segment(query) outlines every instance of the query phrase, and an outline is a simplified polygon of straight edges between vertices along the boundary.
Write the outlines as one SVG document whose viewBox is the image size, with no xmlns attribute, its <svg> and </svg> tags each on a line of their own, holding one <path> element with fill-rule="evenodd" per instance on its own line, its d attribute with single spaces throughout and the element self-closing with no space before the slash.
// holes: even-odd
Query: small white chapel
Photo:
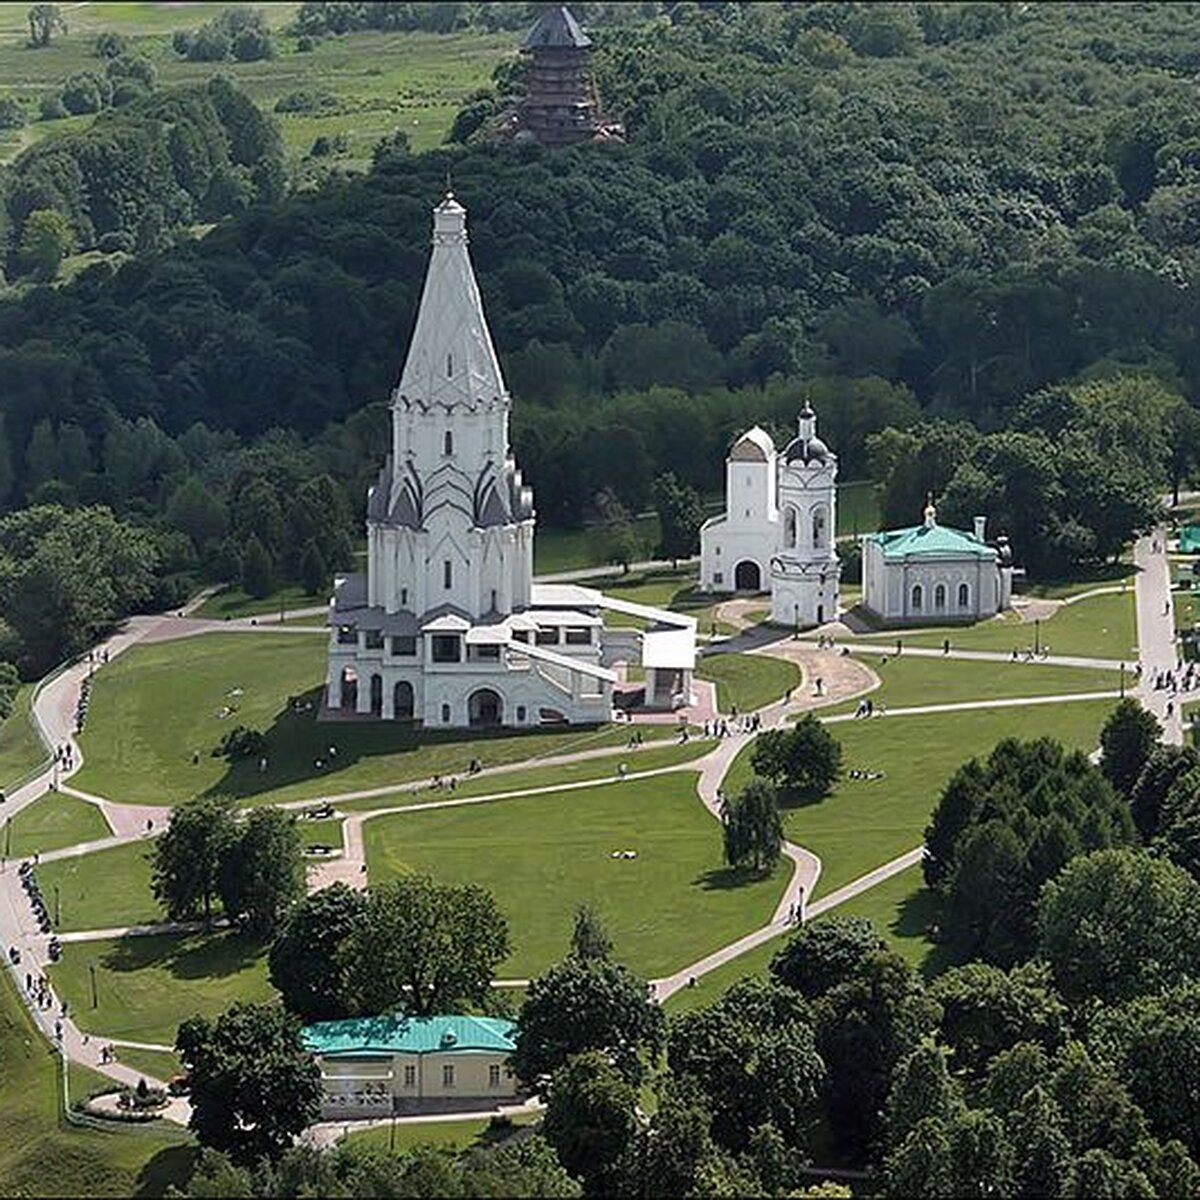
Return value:
<svg viewBox="0 0 1200 1200">
<path fill-rule="evenodd" d="M 615 662 L 633 663 L 645 671 L 645 708 L 672 709 L 691 703 L 696 618 L 605 596 L 595 589 L 573 585 L 533 582 L 534 500 L 509 447 L 511 401 L 493 345 L 468 251 L 465 208 L 450 193 L 434 211 L 432 249 L 408 356 L 391 399 L 392 446 L 367 500 L 367 571 L 335 578 L 328 618 L 330 633 L 324 716 L 351 714 L 444 728 L 599 723 L 611 720 Z M 605 629 L 602 613 L 608 608 L 639 617 L 639 628 Z"/>
</svg>

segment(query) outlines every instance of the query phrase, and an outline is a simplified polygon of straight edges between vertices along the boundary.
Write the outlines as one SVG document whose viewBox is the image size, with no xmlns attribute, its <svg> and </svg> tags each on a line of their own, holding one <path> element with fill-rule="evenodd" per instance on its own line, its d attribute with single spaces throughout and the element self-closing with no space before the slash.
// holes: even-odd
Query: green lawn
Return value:
<svg viewBox="0 0 1200 1200">
<path fill-rule="evenodd" d="M 48 792 L 6 823 L 3 845 L 7 857 L 26 858 L 37 852 L 45 852 L 107 837 L 112 832 L 100 809 L 87 801 L 56 792 Z"/>
<path fill-rule="evenodd" d="M 939 920 L 939 898 L 924 887 L 920 864 L 904 870 L 833 910 L 837 915 L 866 917 L 872 921 L 891 948 L 928 977 L 949 965 L 945 952 L 930 940 L 929 931 Z"/>
<path fill-rule="evenodd" d="M 539 575 L 596 568 L 606 570 L 616 569 L 608 557 L 607 548 L 607 536 L 601 527 L 591 526 L 576 529 L 542 528 L 537 531 L 534 546 L 534 572 Z M 640 557 L 647 558 L 655 557 L 660 534 L 657 515 L 648 515 L 634 519 L 634 531 L 644 548 Z"/>
<path fill-rule="evenodd" d="M 695 674 L 700 679 L 716 682 L 719 708 L 725 713 L 735 709 L 741 713 L 754 711 L 778 700 L 802 682 L 802 673 L 797 665 L 789 661 L 764 655 L 732 654 L 706 654 L 698 661 Z"/>
<path fill-rule="evenodd" d="M 1105 594 L 1063 606 L 1051 617 L 1041 621 L 1036 630 L 1034 622 L 1024 622 L 1013 612 L 970 626 L 896 630 L 872 636 L 872 640 L 893 640 L 899 636 L 905 644 L 940 648 L 944 639 L 949 638 L 953 648 L 1010 652 L 1014 647 L 1023 650 L 1034 645 L 1036 635 L 1042 648 L 1053 654 L 1108 658 L 1130 662 L 1136 659 L 1136 640 L 1134 594 L 1132 586 L 1127 593 Z"/>
<path fill-rule="evenodd" d="M 161 1082 L 168 1083 L 173 1076 L 183 1073 L 183 1064 L 175 1053 L 121 1046 L 117 1046 L 118 1061 Z"/>
<path fill-rule="evenodd" d="M 342 820 L 334 818 L 313 820 L 309 819 L 299 820 L 297 826 L 301 841 L 305 849 L 320 845 L 341 849 L 343 844 Z"/>
<path fill-rule="evenodd" d="M 95 1197 L 162 1196 L 169 1183 L 184 1186 L 191 1170 L 194 1152 L 189 1136 L 174 1126 L 158 1123 L 151 1127 L 118 1127 L 111 1131 L 70 1128 L 61 1117 L 60 1061 L 34 1027 L 17 994 L 8 971 L 0 979 L 0 1131 L 0 1195 L 18 1197 L 68 1196 Z M 72 1094 L 90 1087 L 94 1075 L 72 1072 Z"/>
<path fill-rule="evenodd" d="M 836 536 L 864 534 L 878 530 L 880 521 L 878 496 L 875 484 L 869 481 L 853 481 L 837 485 Z"/>
<path fill-rule="evenodd" d="M 625 727 L 567 728 L 484 734 L 474 731 L 422 732 L 390 722 L 316 723 L 315 708 L 325 672 L 324 639 L 266 633 L 220 634 L 134 647 L 96 675 L 89 724 L 81 740 L 86 762 L 74 781 L 81 789 L 125 802 L 169 804 L 206 791 L 219 791 L 253 803 L 303 799 L 417 780 L 436 774 L 464 773 L 472 757 L 492 766 L 609 745 L 622 746 L 629 736 Z M 230 765 L 210 753 L 221 737 L 240 723 L 266 732 L 268 770 L 260 773 L 257 758 Z M 296 713 L 287 706 L 288 697 L 302 695 L 315 704 L 312 712 Z M 223 719 L 218 713 L 236 703 L 239 711 Z M 329 757 L 328 746 L 336 745 L 337 757 Z"/>
<path fill-rule="evenodd" d="M 61 908 L 61 919 L 57 927 L 62 931 L 107 929 L 162 920 L 163 915 L 151 892 L 151 864 L 152 842 L 145 840 L 43 864 L 35 869 L 52 921 L 56 910 L 55 885 Z"/>
<path fill-rule="evenodd" d="M 861 661 L 880 675 L 881 687 L 868 694 L 874 702 L 892 708 L 932 704 L 946 704 L 981 699 L 998 699 L 1119 690 L 1120 671 L 1058 667 L 1024 662 L 992 664 L 960 660 L 888 655 L 886 663 L 876 654 L 860 654 Z M 831 714 L 854 711 L 860 701 L 851 700 L 827 710 Z M 1126 672 L 1126 685 L 1133 686 L 1132 672 Z"/>
<path fill-rule="evenodd" d="M 509 921 L 513 953 L 500 971 L 504 977 L 530 977 L 566 954 L 576 905 L 586 901 L 597 907 L 615 943 L 615 954 L 637 971 L 652 976 L 672 971 L 767 921 L 785 883 L 783 867 L 768 879 L 745 882 L 722 867 L 720 825 L 701 807 L 690 772 L 554 795 L 522 798 L 470 809 L 444 809 L 378 818 L 365 824 L 365 844 L 372 883 L 409 870 L 426 871 L 449 882 L 476 882 L 492 891 Z M 612 850 L 636 849 L 637 860 L 612 859 Z"/>
<path fill-rule="evenodd" d="M 328 161 L 339 167 L 366 168 L 375 142 L 398 129 L 405 131 L 415 152 L 441 144 L 465 95 L 488 84 L 495 64 L 515 53 L 522 32 L 487 33 L 473 30 L 441 35 L 417 32 L 355 33 L 319 40 L 311 52 L 297 53 L 295 39 L 282 32 L 298 6 L 289 2 L 263 6 L 277 32 L 278 56 L 265 62 L 188 63 L 171 49 L 170 34 L 177 29 L 194 29 L 228 6 L 223 3 L 167 4 L 106 3 L 67 6 L 69 34 L 55 37 L 50 46 L 32 52 L 27 47 L 26 5 L 0 4 L 0 82 L 34 111 L 40 97 L 73 73 L 98 67 L 91 48 L 97 31 L 114 28 L 131 40 L 130 53 L 148 56 L 157 68 L 159 88 L 203 82 L 218 71 L 228 76 L 262 108 L 272 113 L 276 99 L 296 90 L 328 92 L 337 102 L 319 113 L 277 114 L 289 163 L 294 165 L 307 156 L 317 135 L 345 135 L 348 150 Z M 53 122 L 35 121 L 24 129 L 25 143 L 85 126 L 91 118 L 70 118 Z M 2 148 L 11 156 L 23 142 L 14 136 Z"/>
<path fill-rule="evenodd" d="M 1136 572 L 1131 561 L 1122 561 L 1115 564 L 1105 564 L 1094 567 L 1082 575 L 1058 579 L 1031 580 L 1021 594 L 1056 599 L 1062 599 L 1078 595 L 1096 588 L 1125 583 L 1132 589 Z"/>
<path fill-rule="evenodd" d="M 286 618 L 287 614 L 298 609 L 307 609 L 327 604 L 329 597 L 323 594 L 309 595 L 298 584 L 279 589 L 264 598 L 252 597 L 237 587 L 226 587 L 207 599 L 193 615 L 213 620 L 230 619 L 263 615 L 278 617 L 282 612 Z M 329 593 L 333 592 L 331 579 Z"/>
<path fill-rule="evenodd" d="M 340 802 L 338 810 L 349 812 L 364 811 L 409 804 L 520 791 L 569 783 L 610 780 L 616 775 L 619 763 L 624 762 L 631 773 L 683 765 L 710 752 L 715 747 L 713 741 L 695 737 L 684 745 L 646 746 L 637 749 L 621 748 L 601 757 L 550 767 L 536 767 L 476 778 L 460 777 L 454 792 L 425 788 L 418 792 L 402 792 L 374 798 Z M 660 726 L 662 734 L 674 734 L 673 728 Z M 647 727 L 647 734 L 655 727 Z"/>
<path fill-rule="evenodd" d="M 405 1152 L 419 1146 L 433 1146 L 454 1150 L 493 1145 L 498 1139 L 492 1133 L 490 1118 L 467 1120 L 412 1123 L 399 1123 L 394 1127 L 384 1126 L 351 1133 L 342 1144 L 358 1150 L 364 1150 Z M 520 1114 L 511 1120 L 514 1126 L 528 1126 L 540 1120 L 539 1114 Z"/>
<path fill-rule="evenodd" d="M 703 1007 L 717 999 L 738 981 L 752 975 L 765 974 L 773 957 L 785 943 L 786 935 L 780 935 L 698 978 L 694 987 L 685 987 L 676 992 L 665 1002 L 664 1007 L 668 1013 L 684 1012 Z"/>
<path fill-rule="evenodd" d="M 15 696 L 11 714 L 0 726 L 0 789 L 11 790 L 13 785 L 48 759 L 47 751 L 33 725 L 30 713 L 30 706 L 36 685 L 29 683 L 21 686 Z"/>
<path fill-rule="evenodd" d="M 197 1013 L 212 1018 L 236 1001 L 267 1002 L 277 995 L 267 979 L 265 947 L 240 935 L 228 932 L 211 934 L 134 936 L 105 941 L 65 944 L 62 960 L 48 968 L 56 990 L 68 1000 L 80 1029 L 98 1035 L 173 1046 L 178 1023 Z M 89 967 L 95 965 L 98 1007 L 92 1008 Z"/>
<path fill-rule="evenodd" d="M 1116 701 L 1088 700 L 1055 705 L 967 711 L 924 716 L 890 716 L 871 720 L 841 722 L 829 727 L 843 745 L 843 777 L 830 796 L 818 803 L 790 808 L 785 817 L 786 836 L 822 857 L 823 868 L 816 895 L 826 894 L 920 844 L 931 813 L 949 776 L 969 757 L 986 755 L 1003 738 L 1053 737 L 1069 747 L 1090 750 L 1097 745 L 1100 728 Z M 724 786 L 731 791 L 744 786 L 751 776 L 749 747 L 735 760 Z M 855 780 L 845 777 L 851 769 L 883 770 L 883 780 Z"/>
</svg>

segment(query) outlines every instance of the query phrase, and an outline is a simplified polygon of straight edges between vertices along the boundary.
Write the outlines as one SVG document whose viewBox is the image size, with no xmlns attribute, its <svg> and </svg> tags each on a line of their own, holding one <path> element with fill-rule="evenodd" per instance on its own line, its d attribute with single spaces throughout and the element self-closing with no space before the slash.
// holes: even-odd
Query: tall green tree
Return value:
<svg viewBox="0 0 1200 1200">
<path fill-rule="evenodd" d="M 298 900 L 287 914 L 271 945 L 268 960 L 270 981 L 279 991 L 286 1007 L 307 1022 L 344 1018 L 352 1013 L 347 994 L 347 967 L 342 948 L 349 936 L 363 924 L 367 908 L 366 896 L 339 882 Z"/>
<path fill-rule="evenodd" d="M 804 801 L 815 799 L 827 794 L 840 775 L 842 763 L 842 745 L 811 713 L 801 718 L 791 730 L 767 730 L 756 739 L 751 757 L 751 764 L 755 774 L 769 781 L 789 799 Z"/>
<path fill-rule="evenodd" d="M 65 216 L 55 209 L 46 208 L 33 211 L 27 216 L 22 230 L 19 249 L 19 257 L 24 268 L 41 280 L 48 281 L 55 277 L 64 258 L 70 253 L 74 241 L 70 225 Z"/>
<path fill-rule="evenodd" d="M 294 814 L 274 807 L 260 807 L 252 810 L 236 827 L 235 834 L 221 856 L 219 884 L 223 907 L 231 919 L 258 935 L 269 936 L 276 931 L 290 908 L 304 896 L 306 873 L 302 846 Z"/>
<path fill-rule="evenodd" d="M 582 961 L 608 959 L 612 950 L 612 942 L 598 913 L 590 904 L 584 903 L 577 908 L 571 941 L 571 955 Z"/>
<path fill-rule="evenodd" d="M 725 861 L 733 868 L 747 867 L 759 874 L 770 873 L 782 853 L 783 827 L 774 787 L 764 779 L 753 779 L 737 796 L 725 798 L 721 807 Z"/>
<path fill-rule="evenodd" d="M 680 559 L 695 555 L 699 550 L 699 531 L 704 519 L 704 507 L 698 492 L 685 483 L 681 483 L 672 472 L 666 472 L 655 479 L 653 489 L 654 502 L 660 524 L 660 537 L 658 552 L 674 564 Z"/>
<path fill-rule="evenodd" d="M 189 920 L 201 913 L 206 921 L 211 919 L 213 900 L 218 896 L 222 860 L 237 834 L 231 799 L 226 797 L 200 796 L 180 803 L 172 809 L 167 829 L 154 843 L 152 885 L 155 897 L 171 921 Z"/>
<path fill-rule="evenodd" d="M 37 3 L 28 10 L 27 18 L 30 45 L 35 48 L 49 46 L 53 37 L 57 33 L 67 34 L 67 26 L 58 5 L 51 3 Z"/>
<path fill-rule="evenodd" d="M 1100 741 L 1102 754 L 1101 767 L 1106 776 L 1123 795 L 1130 797 L 1139 778 L 1161 736 L 1161 727 L 1155 715 L 1135 700 L 1125 698 L 1117 705 L 1101 730 Z"/>
<path fill-rule="evenodd" d="M 805 923 L 771 959 L 770 973 L 778 982 L 795 989 L 809 999 L 816 999 L 853 974 L 871 954 L 886 950 L 886 943 L 873 924 L 866 918 L 832 914 Z"/>
<path fill-rule="evenodd" d="M 626 968 L 605 958 L 583 958 L 573 954 L 532 982 L 518 1017 L 512 1065 L 518 1077 L 530 1086 L 544 1090 L 551 1075 L 573 1055 L 597 1049 L 635 1086 L 644 1078 L 645 1065 L 661 1051 L 664 1033 L 662 1010 L 652 1001 L 645 982 L 630 973 Z"/>
<path fill-rule="evenodd" d="M 241 586 L 249 596 L 259 599 L 266 597 L 273 591 L 275 584 L 275 570 L 271 555 L 257 535 L 251 534 L 243 549 Z"/>
<path fill-rule="evenodd" d="M 189 1125 L 203 1146 L 229 1153 L 235 1162 L 251 1165 L 262 1159 L 278 1159 L 319 1113 L 322 1090 L 320 1070 L 303 1044 L 300 1020 L 277 1005 L 257 1005 L 238 1002 L 212 1021 L 196 1015 L 180 1024 L 175 1046 L 189 1073 L 191 1114 Z"/>
<path fill-rule="evenodd" d="M 348 992 L 358 1012 L 371 1015 L 398 1009 L 420 1015 L 454 1011 L 465 1003 L 485 1005 L 496 969 L 509 952 L 508 924 L 491 894 L 477 885 L 444 885 L 424 876 L 408 875 L 370 890 L 365 920 L 344 942 Z"/>
</svg>

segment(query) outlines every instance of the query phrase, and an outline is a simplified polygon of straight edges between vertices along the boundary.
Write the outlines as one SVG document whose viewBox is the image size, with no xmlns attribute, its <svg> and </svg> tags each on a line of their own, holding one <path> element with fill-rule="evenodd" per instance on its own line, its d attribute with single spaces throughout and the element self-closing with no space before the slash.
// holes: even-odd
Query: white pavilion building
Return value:
<svg viewBox="0 0 1200 1200">
<path fill-rule="evenodd" d="M 598 723 L 611 719 L 615 661 L 639 662 L 646 670 L 646 706 L 667 708 L 689 703 L 695 655 L 695 618 L 609 599 L 592 588 L 533 583 L 534 503 L 509 446 L 510 399 L 492 343 L 469 256 L 465 209 L 449 194 L 434 212 L 433 246 L 409 353 L 392 400 L 392 449 L 367 500 L 367 572 L 336 578 L 331 603 L 326 708 L 440 727 Z M 606 640 L 602 614 L 605 607 L 636 613 L 649 627 L 615 631 Z"/>
</svg>

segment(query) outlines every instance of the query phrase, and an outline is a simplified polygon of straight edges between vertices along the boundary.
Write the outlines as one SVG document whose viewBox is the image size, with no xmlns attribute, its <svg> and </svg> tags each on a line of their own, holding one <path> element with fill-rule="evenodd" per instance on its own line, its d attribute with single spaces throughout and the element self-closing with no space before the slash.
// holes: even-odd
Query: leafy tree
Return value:
<svg viewBox="0 0 1200 1200">
<path fill-rule="evenodd" d="M 98 57 L 106 59 L 115 59 L 125 54 L 128 48 L 128 41 L 126 37 L 118 32 L 110 30 L 100 31 L 96 37 L 93 46 L 93 53 Z"/>
<path fill-rule="evenodd" d="M 25 222 L 21 237 L 19 255 L 25 269 L 34 273 L 39 279 L 49 280 L 55 277 L 63 260 L 72 248 L 73 238 L 69 222 L 61 213 L 54 209 L 39 209 L 30 213 Z"/>
<path fill-rule="evenodd" d="M 888 1144 L 897 1149 L 911 1131 L 927 1119 L 948 1120 L 963 1104 L 961 1090 L 949 1074 L 946 1050 L 928 1039 L 898 1063 L 891 1082 L 885 1114 L 885 1131 Z"/>
<path fill-rule="evenodd" d="M 237 835 L 231 801 L 227 797 L 199 796 L 179 804 L 172 809 L 167 829 L 154 843 L 152 885 L 155 897 L 171 921 L 189 920 L 202 913 L 206 921 L 211 919 L 213 901 L 218 895 L 222 862 L 228 848 Z"/>
<path fill-rule="evenodd" d="M 855 973 L 870 955 L 886 949 L 886 943 L 871 922 L 865 918 L 834 914 L 805 923 L 772 958 L 769 972 L 777 981 L 800 992 L 808 999 L 816 999 Z"/>
<path fill-rule="evenodd" d="M 599 915 L 591 905 L 584 903 L 577 908 L 571 941 L 571 955 L 582 962 L 608 958 L 612 950 L 612 942 Z"/>
<path fill-rule="evenodd" d="M 268 961 L 270 981 L 279 991 L 286 1007 L 307 1022 L 344 1018 L 351 1014 L 347 999 L 347 967 L 342 952 L 345 941 L 364 921 L 368 902 L 363 894 L 339 882 L 298 900 L 287 914 L 271 945 Z"/>
<path fill-rule="evenodd" d="M 1074 1177 L 1072 1146 L 1066 1134 L 1058 1104 L 1039 1085 L 1026 1093 L 1017 1110 L 1010 1115 L 1007 1125 L 1015 1153 L 1015 1179 L 1017 1194 L 1024 1196 L 1067 1196 L 1071 1194 Z"/>
<path fill-rule="evenodd" d="M 197 549 L 201 549 L 211 541 L 218 541 L 224 537 L 228 527 L 228 515 L 224 505 L 197 476 L 192 475 L 173 493 L 167 504 L 165 517 L 168 524 L 188 536 Z"/>
<path fill-rule="evenodd" d="M 348 992 L 358 1012 L 372 1014 L 398 1009 L 420 1015 L 454 1011 L 465 1002 L 484 1005 L 495 970 L 509 953 L 508 925 L 490 893 L 476 885 L 446 886 L 423 876 L 409 875 L 370 890 L 365 920 L 344 942 Z"/>
<path fill-rule="evenodd" d="M 19 129 L 26 124 L 26 114 L 24 105 L 17 96 L 0 96 L 0 129 Z"/>
<path fill-rule="evenodd" d="M 881 1134 L 881 1120 L 893 1072 L 897 1064 L 933 1032 L 940 1011 L 910 967 L 898 956 L 887 951 L 870 955 L 853 975 L 831 989 L 815 1006 L 817 1021 L 817 1048 L 826 1069 L 825 1104 L 840 1144 L 861 1155 Z"/>
<path fill-rule="evenodd" d="M 1178 747 L 1160 744 L 1153 749 L 1130 795 L 1130 806 L 1133 819 L 1144 841 L 1149 842 L 1157 835 L 1167 799 L 1177 782 L 1200 767 L 1200 755 L 1193 746 Z M 1194 778 L 1200 785 L 1200 772 Z"/>
<path fill-rule="evenodd" d="M 658 552 L 674 564 L 680 559 L 696 554 L 699 549 L 699 530 L 704 518 L 704 507 L 700 497 L 694 488 L 680 483 L 673 473 L 668 472 L 657 477 L 654 483 L 654 502 L 659 518 L 661 531 Z"/>
<path fill-rule="evenodd" d="M 189 1124 L 203 1146 L 227 1152 L 235 1162 L 249 1165 L 261 1159 L 278 1159 L 319 1113 L 322 1090 L 320 1071 L 303 1044 L 300 1021 L 277 1005 L 257 1005 L 238 1002 L 212 1021 L 198 1015 L 185 1020 L 179 1028 L 175 1046 L 188 1070 L 192 1113 Z"/>
<path fill-rule="evenodd" d="M 1050 964 L 1063 993 L 1070 998 L 1088 996 L 1111 1002 L 1171 986 L 1190 972 L 1200 950 L 1200 886 L 1182 868 L 1134 850 L 1103 850 L 1075 859 L 1044 888 L 1037 910 L 1039 948 Z"/>
<path fill-rule="evenodd" d="M 674 1017 L 669 1024 L 668 1062 L 675 1075 L 698 1085 L 713 1113 L 713 1136 L 723 1146 L 737 1151 L 747 1146 L 753 1129 L 769 1122 L 793 1145 L 800 1141 L 814 1121 L 826 1068 L 815 1044 L 812 1014 L 805 1000 L 790 989 L 766 980 L 751 978 L 735 984 L 723 997 L 706 1007 Z"/>
<path fill-rule="evenodd" d="M 547 1105 L 542 1124 L 542 1135 L 556 1152 L 563 1167 L 569 1174 L 582 1179 L 588 1193 L 603 1195 L 606 1191 L 605 1182 L 633 1141 L 637 1125 L 636 1110 L 637 1092 L 599 1051 L 589 1051 L 572 1057 L 557 1070 L 552 1078 Z"/>
<path fill-rule="evenodd" d="M 35 48 L 48 46 L 56 33 L 67 34 L 66 23 L 57 4 L 47 3 L 37 3 L 28 10 L 27 17 L 30 45 Z"/>
<path fill-rule="evenodd" d="M 1149 1181 L 1141 1171 L 1102 1149 L 1089 1149 L 1076 1160 L 1075 1167 L 1074 1196 L 1082 1198 L 1116 1197 L 1143 1198 L 1151 1200 L 1155 1194 Z"/>
<path fill-rule="evenodd" d="M 598 1049 L 632 1084 L 639 1084 L 645 1072 L 644 1061 L 660 1052 L 663 1034 L 663 1013 L 650 997 L 645 983 L 621 965 L 604 958 L 584 958 L 573 954 L 532 982 L 518 1017 L 512 1065 L 516 1075 L 528 1085 L 544 1089 L 546 1080 L 573 1055 Z"/>
<path fill-rule="evenodd" d="M 241 583 L 244 591 L 254 598 L 264 598 L 275 589 L 274 567 L 269 553 L 256 534 L 251 534 L 245 545 L 243 554 Z"/>
<path fill-rule="evenodd" d="M 770 873 L 782 853 L 783 827 L 776 800 L 775 789 L 763 779 L 753 779 L 737 796 L 725 798 L 721 807 L 725 859 L 730 866 L 736 868 L 748 867 L 758 874 Z"/>
<path fill-rule="evenodd" d="M 953 1053 L 956 1069 L 981 1078 L 989 1062 L 999 1053 L 1019 1043 L 1038 1043 L 1053 1051 L 1066 1040 L 1068 1024 L 1068 1010 L 1053 987 L 1048 968 L 1042 963 L 1024 964 L 1007 972 L 988 964 L 973 962 L 943 973 L 930 985 L 930 995 L 941 1007 L 940 1035 Z"/>
<path fill-rule="evenodd" d="M 1118 791 L 1129 798 L 1161 735 L 1161 728 L 1156 717 L 1135 700 L 1125 699 L 1117 705 L 1101 730 L 1100 741 L 1102 754 L 1101 767 L 1107 777 Z"/>
<path fill-rule="evenodd" d="M 272 806 L 253 809 L 236 830 L 236 835 L 225 849 L 221 859 L 219 883 L 223 906 L 227 915 L 256 934 L 269 936 L 275 932 L 290 907 L 304 895 L 306 873 L 301 842 L 294 815 Z"/>
<path fill-rule="evenodd" d="M 300 563 L 301 578 L 306 594 L 313 596 L 330 586 L 330 576 L 323 556 L 315 541 L 309 541 L 306 546 Z"/>
<path fill-rule="evenodd" d="M 790 799 L 808 800 L 818 798 L 828 793 L 840 774 L 842 763 L 842 744 L 811 714 L 806 714 L 789 730 L 767 730 L 756 739 L 750 762 L 755 774 L 767 779 Z"/>
</svg>

